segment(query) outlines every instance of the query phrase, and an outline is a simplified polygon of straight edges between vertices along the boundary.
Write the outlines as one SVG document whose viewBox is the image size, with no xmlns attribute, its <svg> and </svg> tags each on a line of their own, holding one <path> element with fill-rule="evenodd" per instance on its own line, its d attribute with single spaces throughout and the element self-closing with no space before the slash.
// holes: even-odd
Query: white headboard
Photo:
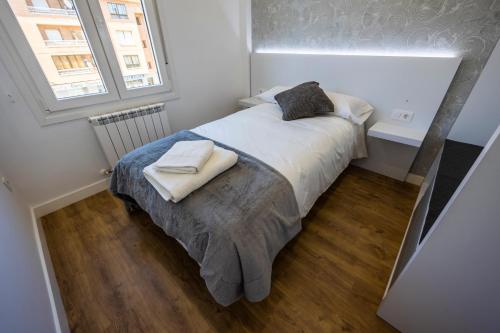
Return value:
<svg viewBox="0 0 500 333">
<path fill-rule="evenodd" d="M 256 95 L 263 89 L 268 89 L 277 85 L 294 85 L 307 81 L 318 81 L 323 89 L 344 93 L 360 97 L 366 100 L 376 108 L 376 112 L 371 118 L 368 125 L 378 121 L 382 121 L 416 129 L 427 131 L 444 97 L 461 61 L 460 57 L 420 57 L 345 55 L 319 55 L 255 53 L 251 55 L 251 81 L 252 95 Z M 412 123 L 405 123 L 391 119 L 391 115 L 395 108 L 413 111 L 415 115 Z"/>
<path fill-rule="evenodd" d="M 376 108 L 375 112 L 366 123 L 368 129 L 379 120 L 396 126 L 398 133 L 418 133 L 418 138 L 424 138 L 440 106 L 461 61 L 460 57 L 419 57 L 397 56 L 288 54 L 254 53 L 251 57 L 251 86 L 253 95 L 277 85 L 291 86 L 308 81 L 318 81 L 323 89 L 361 97 L 366 100 Z M 388 140 L 369 136 L 367 139 L 369 158 L 353 161 L 355 165 L 401 180 L 405 180 L 419 148 Z M 390 118 L 396 109 L 415 112 L 412 122 L 403 122 Z M 381 127 L 388 129 L 387 125 Z"/>
</svg>

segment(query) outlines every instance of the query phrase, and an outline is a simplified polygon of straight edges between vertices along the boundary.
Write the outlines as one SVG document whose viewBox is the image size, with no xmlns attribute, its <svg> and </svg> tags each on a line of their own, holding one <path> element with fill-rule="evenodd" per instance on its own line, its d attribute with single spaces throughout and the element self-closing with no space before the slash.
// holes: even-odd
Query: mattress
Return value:
<svg viewBox="0 0 500 333">
<path fill-rule="evenodd" d="M 282 113 L 278 105 L 266 103 L 233 114 L 221 119 L 203 125 L 191 130 L 192 132 L 222 143 L 249 154 L 272 167 L 282 174 L 292 185 L 301 216 L 305 217 L 321 194 L 326 191 L 349 164 L 354 159 L 367 157 L 364 126 L 354 124 L 347 120 L 334 116 L 325 116 L 288 121 L 282 121 Z"/>
</svg>

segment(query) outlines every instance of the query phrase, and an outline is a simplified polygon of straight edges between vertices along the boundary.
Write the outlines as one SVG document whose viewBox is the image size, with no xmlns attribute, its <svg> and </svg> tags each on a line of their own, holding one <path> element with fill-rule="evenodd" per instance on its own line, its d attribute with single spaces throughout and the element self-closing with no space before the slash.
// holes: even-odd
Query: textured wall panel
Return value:
<svg viewBox="0 0 500 333">
<path fill-rule="evenodd" d="M 442 142 L 449 132 L 480 74 L 500 36 L 500 0 L 376 0 L 372 1 L 350 0 L 252 0 L 253 32 L 253 42 L 254 50 L 269 48 L 342 50 L 421 51 L 453 51 L 457 54 L 463 56 L 464 60 L 434 121 L 413 167 L 413 173 L 424 174 L 430 165 Z"/>
</svg>

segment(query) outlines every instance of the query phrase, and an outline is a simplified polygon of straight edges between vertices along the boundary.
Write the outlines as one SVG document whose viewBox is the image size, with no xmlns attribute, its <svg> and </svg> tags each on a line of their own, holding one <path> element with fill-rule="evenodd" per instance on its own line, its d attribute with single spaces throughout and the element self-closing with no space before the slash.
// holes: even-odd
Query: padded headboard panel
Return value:
<svg viewBox="0 0 500 333">
<path fill-rule="evenodd" d="M 368 126 L 377 121 L 382 121 L 416 129 L 427 131 L 444 97 L 461 61 L 460 57 L 415 57 L 347 55 L 320 55 L 253 53 L 251 57 L 251 86 L 253 95 L 277 85 L 293 85 L 312 80 L 320 82 L 322 88 L 360 97 L 368 101 L 375 107 L 376 111 L 369 121 Z M 412 122 L 408 123 L 392 120 L 391 115 L 394 109 L 402 109 L 415 112 L 415 116 Z"/>
</svg>

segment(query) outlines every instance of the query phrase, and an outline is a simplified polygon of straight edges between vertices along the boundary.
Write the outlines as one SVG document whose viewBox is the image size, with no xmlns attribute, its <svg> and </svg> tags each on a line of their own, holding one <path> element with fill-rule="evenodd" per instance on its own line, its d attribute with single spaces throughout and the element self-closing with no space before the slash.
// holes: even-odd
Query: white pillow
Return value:
<svg viewBox="0 0 500 333">
<path fill-rule="evenodd" d="M 363 122 L 362 116 L 370 112 L 374 112 L 374 108 L 370 104 L 363 100 L 357 97 L 347 95 L 333 92 L 326 92 L 327 96 L 331 99 L 335 107 L 334 115 L 347 119 L 357 124 L 362 124 Z"/>
<path fill-rule="evenodd" d="M 357 97 L 334 92 L 324 91 L 333 102 L 335 109 L 333 115 L 349 120 L 356 124 L 361 125 L 367 118 L 362 116 L 374 111 L 374 107 L 362 99 Z M 256 96 L 265 102 L 269 103 L 278 104 L 274 97 L 278 94 L 293 87 L 281 86 L 276 86 Z"/>
<path fill-rule="evenodd" d="M 284 91 L 291 89 L 291 87 L 280 86 L 276 86 L 256 96 L 257 97 L 266 102 L 269 103 L 277 104 L 277 102 L 274 97 L 278 94 Z"/>
</svg>

